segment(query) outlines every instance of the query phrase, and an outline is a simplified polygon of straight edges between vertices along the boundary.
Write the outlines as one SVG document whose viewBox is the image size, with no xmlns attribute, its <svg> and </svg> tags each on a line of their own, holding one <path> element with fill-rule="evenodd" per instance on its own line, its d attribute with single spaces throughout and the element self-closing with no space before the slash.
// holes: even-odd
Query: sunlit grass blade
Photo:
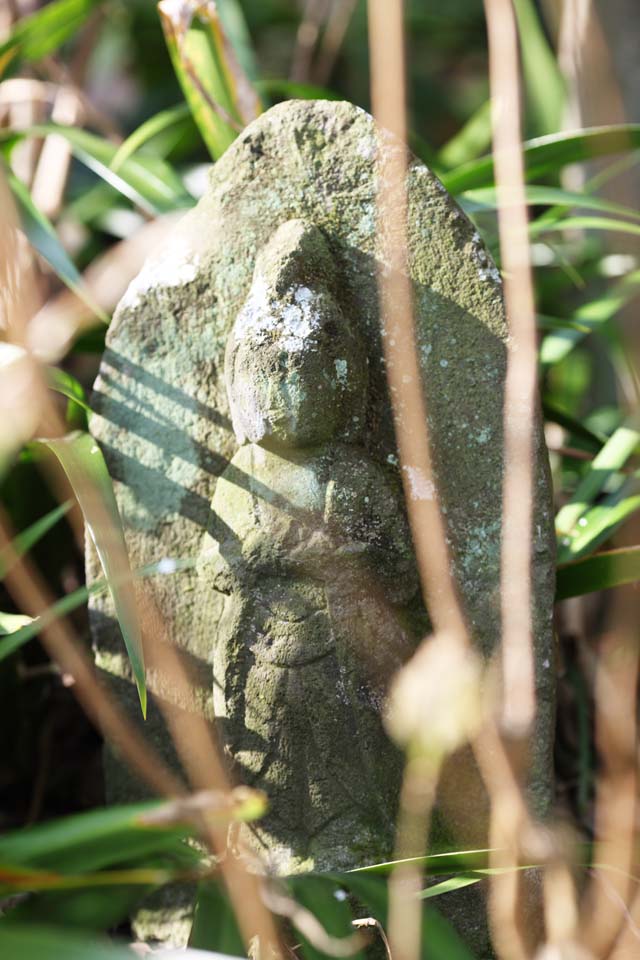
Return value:
<svg viewBox="0 0 640 960">
<path fill-rule="evenodd" d="M 79 29 L 100 0 L 55 0 L 28 16 L 21 18 L 14 26 L 7 40 L 0 44 L 0 76 L 10 62 L 14 65 L 21 60 L 36 61 L 52 53 Z"/>
<path fill-rule="evenodd" d="M 263 814 L 265 807 L 265 797 L 257 791 L 242 787 L 227 794 L 211 791 L 169 801 L 152 801 L 131 805 L 106 807 L 19 829 L 0 837 L 0 862 L 14 866 L 52 870 L 58 873 L 92 872 L 124 864 L 133 864 L 148 856 L 171 851 L 184 866 L 196 866 L 201 863 L 201 854 L 181 842 L 197 833 L 198 812 L 217 823 L 247 822 Z"/>
<path fill-rule="evenodd" d="M 65 516 L 73 505 L 72 501 L 68 501 L 53 509 L 15 537 L 12 542 L 10 549 L 11 555 L 18 557 L 23 556 Z M 9 551 L 1 550 L 0 555 L 0 579 L 4 578 L 11 567 L 8 557 Z M 12 631 L 2 631 L 7 633 Z"/>
<path fill-rule="evenodd" d="M 172 167 L 158 157 L 147 155 L 134 155 L 122 162 L 116 172 L 110 166 L 118 150 L 118 146 L 95 134 L 79 128 L 52 123 L 33 125 L 19 131 L 0 131 L 0 137 L 17 142 L 28 137 L 44 137 L 52 133 L 58 134 L 69 142 L 74 156 L 89 169 L 150 216 L 190 207 L 195 202 Z"/>
<path fill-rule="evenodd" d="M 103 323 L 108 323 L 108 318 L 86 291 L 83 279 L 58 238 L 55 229 L 43 213 L 35 206 L 25 185 L 8 170 L 7 178 L 18 208 L 23 229 L 29 241 L 37 252 L 46 260 L 66 286 L 74 292 Z"/>
<path fill-rule="evenodd" d="M 159 135 L 163 133 L 169 128 L 173 128 L 190 116 L 189 107 L 185 102 L 172 108 L 159 112 L 144 122 L 119 146 L 110 163 L 110 167 L 114 172 L 118 172 L 121 166 L 139 150 Z"/>
<path fill-rule="evenodd" d="M 422 960 L 474 960 L 470 951 L 447 921 L 433 909 L 425 906 L 422 912 L 422 947 L 421 954 Z M 382 878 L 359 871 L 354 871 L 348 874 L 341 875 L 342 885 L 364 903 L 374 917 L 386 928 L 387 923 L 388 903 L 387 882 Z"/>
<path fill-rule="evenodd" d="M 532 223 L 529 229 L 532 237 L 538 237 L 549 233 L 560 232 L 568 230 L 593 230 L 625 233 L 640 236 L 640 225 L 623 220 L 606 217 L 580 216 L 565 217 L 553 222 L 543 219 Z"/>
<path fill-rule="evenodd" d="M 261 104 L 235 52 L 216 7 L 201 0 L 181 0 L 177 3 L 161 0 L 158 8 L 167 44 L 175 71 L 198 127 L 213 159 L 219 158 L 235 139 L 239 131 L 262 111 Z"/>
<path fill-rule="evenodd" d="M 640 580 L 640 545 L 601 552 L 558 567 L 556 597 L 558 601 L 635 582 Z"/>
<path fill-rule="evenodd" d="M 407 864 L 415 865 L 424 869 L 431 875 L 448 874 L 457 872 L 484 869 L 488 867 L 491 850 L 487 848 L 455 851 L 433 854 L 407 860 L 391 861 L 369 865 L 350 871 L 349 875 L 353 873 L 362 874 L 374 874 L 388 876 L 396 869 Z"/>
<path fill-rule="evenodd" d="M 630 422 L 618 428 L 590 464 L 569 503 L 560 510 L 556 518 L 556 529 L 558 536 L 562 538 L 573 534 L 575 526 L 579 523 L 584 513 L 603 489 L 610 476 L 620 470 L 637 447 L 640 440 L 640 431 Z"/>
<path fill-rule="evenodd" d="M 470 876 L 460 875 L 462 876 L 451 877 L 438 883 L 428 887 L 421 892 L 420 898 L 425 900 L 440 896 L 478 883 L 486 879 L 486 875 L 474 875 Z"/>
<path fill-rule="evenodd" d="M 7 629 L 0 642 L 0 662 L 8 657 L 37 636 L 52 622 L 71 613 L 83 605 L 90 596 L 98 596 L 107 592 L 110 585 L 106 579 L 102 578 L 93 582 L 89 587 L 82 586 L 53 603 L 42 615 L 34 619 L 28 617 L 24 618 L 24 623 L 8 620 L 10 615 L 4 614 L 7 625 L 11 625 L 11 630 Z M 197 564 L 197 559 L 176 560 L 165 558 L 158 562 L 146 565 L 129 575 L 121 576 L 112 581 L 117 585 L 133 578 L 143 578 L 162 574 L 175 573 Z"/>
<path fill-rule="evenodd" d="M 561 128 L 565 99 L 565 84 L 559 66 L 546 38 L 540 19 L 540 15 L 533 0 L 514 0 L 514 5 L 521 44 L 521 52 L 526 94 L 528 104 L 527 119 L 533 126 L 531 132 L 541 135 L 554 133 Z"/>
<path fill-rule="evenodd" d="M 441 148 L 437 155 L 437 165 L 445 169 L 450 169 L 466 163 L 477 157 L 490 146 L 492 134 L 491 125 L 491 102 L 487 99 L 473 114 L 456 135 Z"/>
<path fill-rule="evenodd" d="M 552 206 L 561 205 L 565 207 L 601 211 L 616 216 L 640 220 L 640 213 L 625 206 L 588 193 L 581 193 L 548 186 L 534 184 L 525 186 L 525 196 L 529 206 Z M 472 212 L 476 210 L 492 211 L 498 209 L 498 199 L 495 187 L 482 187 L 474 190 L 470 190 L 461 195 L 460 199 L 467 211 Z"/>
<path fill-rule="evenodd" d="M 571 533 L 561 538 L 558 550 L 558 563 L 566 563 L 591 553 L 610 538 L 626 520 L 640 509 L 640 493 L 624 497 L 619 493 L 607 498 L 601 503 L 586 511 L 578 522 L 579 526 L 573 529 Z"/>
<path fill-rule="evenodd" d="M 55 926 L 45 927 L 0 924 L 0 955 L 11 960 L 71 960 L 135 960 L 136 954 L 127 948 L 116 946 L 106 940 L 101 941 L 87 934 L 61 930 Z"/>
<path fill-rule="evenodd" d="M 61 439 L 41 441 L 59 460 L 77 497 L 107 580 L 137 686 L 143 715 L 146 715 L 147 700 L 142 636 L 136 608 L 135 597 L 122 525 L 109 474 L 101 450 L 91 436 L 85 433 L 75 433 Z"/>
<path fill-rule="evenodd" d="M 10 636 L 33 622 L 33 618 L 25 615 L 0 612 L 0 636 Z M 3 645 L 0 642 L 0 651 Z"/>
<path fill-rule="evenodd" d="M 591 159 L 595 157 L 632 151 L 640 148 L 640 123 L 597 127 L 550 135 L 527 141 L 524 146 L 524 155 L 528 180 L 552 171 L 556 172 L 566 165 Z M 493 156 L 487 155 L 464 165 L 442 176 L 443 182 L 449 191 L 455 194 L 482 187 L 491 186 L 494 182 Z"/>
<path fill-rule="evenodd" d="M 69 401 L 66 418 L 68 423 L 77 428 L 86 429 L 88 420 L 93 412 L 87 401 L 85 390 L 76 378 L 66 371 L 56 367 L 48 367 L 46 371 L 47 381 L 51 389 L 65 397 Z M 84 422 L 78 423 L 78 414 L 79 410 L 83 415 Z"/>
<path fill-rule="evenodd" d="M 543 340 L 540 349 L 540 361 L 543 366 L 550 366 L 563 360 L 589 333 L 603 328 L 624 307 L 640 294 L 640 271 L 636 270 L 618 283 L 614 285 L 602 296 L 590 300 L 576 310 L 568 320 L 565 329 L 551 331 Z"/>
</svg>

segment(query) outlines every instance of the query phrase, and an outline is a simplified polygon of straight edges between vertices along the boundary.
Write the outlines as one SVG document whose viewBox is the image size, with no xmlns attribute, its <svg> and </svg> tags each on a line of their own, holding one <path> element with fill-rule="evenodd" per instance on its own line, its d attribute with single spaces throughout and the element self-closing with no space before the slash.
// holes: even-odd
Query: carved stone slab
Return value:
<svg viewBox="0 0 640 960">
<path fill-rule="evenodd" d="M 188 653 L 199 709 L 220 715 L 220 734 L 241 775 L 272 793 L 273 811 L 258 832 L 281 870 L 354 865 L 390 855 L 398 759 L 378 725 L 381 679 L 425 630 L 408 543 L 382 353 L 376 278 L 380 259 L 376 204 L 377 160 L 382 150 L 398 148 L 364 111 L 348 103 L 292 101 L 276 106 L 248 127 L 212 170 L 207 193 L 149 260 L 117 308 L 95 389 L 92 427 L 113 475 L 133 566 L 165 558 L 202 557 L 197 568 L 147 581 L 170 637 Z M 414 288 L 416 327 L 437 472 L 456 577 L 476 643 L 488 655 L 499 641 L 499 574 L 503 454 L 502 421 L 506 328 L 500 276 L 477 231 L 425 165 L 413 160 L 408 173 L 410 273 Z M 538 431 L 533 565 L 539 717 L 532 791 L 541 811 L 549 801 L 553 714 L 552 625 L 554 558 L 550 488 L 542 433 Z M 91 618 L 97 660 L 135 714 L 136 704 L 123 647 L 107 598 L 92 599 Z M 276 404 L 266 393 L 281 364 L 289 406 L 305 424 L 292 432 L 268 426 Z M 318 348 L 321 369 L 295 365 L 299 339 Z M 108 774 L 112 797 L 130 798 L 133 785 L 113 766 Z M 159 719 L 153 712 L 147 725 L 162 750 L 170 751 Z M 413 497 L 433 496 L 425 477 L 410 475 Z M 368 642 L 377 679 L 357 662 Z M 302 394 L 291 400 L 291 376 L 302 369 Z M 100 573 L 91 550 L 86 563 L 90 580 Z M 371 797 L 369 828 L 357 814 Z M 383 636 L 397 638 L 377 663 Z M 296 763 L 307 781 L 289 777 Z"/>
</svg>

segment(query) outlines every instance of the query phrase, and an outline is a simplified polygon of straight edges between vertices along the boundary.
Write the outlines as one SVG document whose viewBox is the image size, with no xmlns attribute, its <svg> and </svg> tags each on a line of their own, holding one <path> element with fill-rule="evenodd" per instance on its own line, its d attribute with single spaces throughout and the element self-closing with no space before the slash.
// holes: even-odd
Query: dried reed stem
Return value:
<svg viewBox="0 0 640 960">
<path fill-rule="evenodd" d="M 537 381 L 535 307 L 528 236 L 528 225 L 521 129 L 519 54 L 517 30 L 512 0 L 485 0 L 489 47 L 489 59 L 496 182 L 499 207 L 498 223 L 504 280 L 504 294 L 509 327 L 505 392 L 502 551 L 501 560 L 502 664 L 502 727 L 508 735 L 523 740 L 531 733 L 535 714 L 535 682 L 531 606 L 531 538 L 533 503 L 534 426 L 537 413 Z"/>
<path fill-rule="evenodd" d="M 379 143 L 377 204 L 382 266 L 378 276 L 380 297 L 383 347 L 407 507 L 422 588 L 435 633 L 448 633 L 452 642 L 466 643 L 466 628 L 451 571 L 444 524 L 434 476 L 421 371 L 416 351 L 413 312 L 413 296 L 408 257 L 407 142 L 403 0 L 368 0 L 371 65 L 371 90 L 374 115 L 379 125 L 396 136 L 398 143 L 386 146 L 381 136 Z M 416 856 L 426 850 L 431 810 L 435 796 L 439 769 L 425 769 L 424 763 L 417 759 L 407 763 L 400 800 L 396 857 Z M 389 939 L 393 960 L 416 960 L 420 954 L 422 905 L 417 895 L 421 885 L 421 871 L 408 863 L 395 871 L 389 884 Z M 417 473 L 435 493 L 431 500 L 411 497 L 410 476 Z"/>
</svg>

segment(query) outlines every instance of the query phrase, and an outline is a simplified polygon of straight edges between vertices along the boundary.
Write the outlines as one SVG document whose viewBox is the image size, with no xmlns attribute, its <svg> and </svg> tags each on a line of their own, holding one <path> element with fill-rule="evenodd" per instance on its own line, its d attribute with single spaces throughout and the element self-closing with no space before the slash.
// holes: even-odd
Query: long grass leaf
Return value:
<svg viewBox="0 0 640 960">
<path fill-rule="evenodd" d="M 608 551 L 605 551 L 559 566 L 557 574 L 556 600 L 561 600 L 640 581 L 640 545 Z"/>
<path fill-rule="evenodd" d="M 0 74 L 4 65 L 11 63 L 15 64 L 21 60 L 36 61 L 52 53 L 78 30 L 91 12 L 97 5 L 100 0 L 55 0 L 28 16 L 21 18 L 14 26 L 9 36 L 0 46 Z"/>
<path fill-rule="evenodd" d="M 213 159 L 218 159 L 235 139 L 239 131 L 261 112 L 262 107 L 227 34 L 223 21 L 215 5 L 198 0 L 159 0 L 158 9 L 173 66 L 196 123 Z"/>
<path fill-rule="evenodd" d="M 11 568 L 11 564 L 8 558 L 12 555 L 19 557 L 25 554 L 68 513 L 73 504 L 72 501 L 68 501 L 53 509 L 15 537 L 12 542 L 9 549 L 0 551 L 0 579 L 3 579 Z"/>
<path fill-rule="evenodd" d="M 179 177 L 170 165 L 157 157 L 137 154 L 123 161 L 116 172 L 110 167 L 119 147 L 99 136 L 79 128 L 52 123 L 44 123 L 30 126 L 20 131 L 0 131 L 0 139 L 20 140 L 31 137 L 45 137 L 52 133 L 58 134 L 68 141 L 75 157 L 104 181 L 151 216 L 193 206 L 194 201 Z"/>
<path fill-rule="evenodd" d="M 143 646 L 123 529 L 110 478 L 101 450 L 91 436 L 85 433 L 75 433 L 60 439 L 40 441 L 43 445 L 54 453 L 62 466 L 77 497 L 107 580 L 137 686 L 143 715 L 146 715 L 146 691 Z"/>
<path fill-rule="evenodd" d="M 527 119 L 531 121 L 534 128 L 531 132 L 541 135 L 554 133 L 560 129 L 565 101 L 565 83 L 553 52 L 550 48 L 541 23 L 539 14 L 533 0 L 514 0 L 514 4 L 522 54 L 522 60 L 526 94 L 528 104 Z"/>
<path fill-rule="evenodd" d="M 603 296 L 592 299 L 580 307 L 571 315 L 563 329 L 555 330 L 548 334 L 543 340 L 540 347 L 540 361 L 543 366 L 547 367 L 562 361 L 574 348 L 579 343 L 592 332 L 603 329 L 618 312 L 640 294 L 640 270 L 636 270 L 608 290 Z"/>
<path fill-rule="evenodd" d="M 604 487 L 610 476 L 621 469 L 639 444 L 640 432 L 633 423 L 629 423 L 618 428 L 590 464 L 571 499 L 559 512 L 556 518 L 556 530 L 559 537 L 565 537 L 572 534 L 584 513 Z"/>
<path fill-rule="evenodd" d="M 83 605 L 90 596 L 98 596 L 109 591 L 109 583 L 106 578 L 100 578 L 88 586 L 82 586 L 53 603 L 48 609 L 35 619 L 26 617 L 23 626 L 16 620 L 0 641 L 0 662 L 8 657 L 37 636 L 52 622 L 69 614 Z M 133 578 L 141 578 L 178 573 L 182 570 L 197 564 L 197 559 L 176 560 L 164 558 L 158 562 L 146 565 L 127 576 L 120 575 L 114 582 L 117 586 L 121 582 L 129 581 Z M 11 615 L 5 614 L 5 619 Z M 12 623 L 7 619 L 6 624 Z"/>
<path fill-rule="evenodd" d="M 578 522 L 579 526 L 569 534 L 561 538 L 558 550 L 558 562 L 563 564 L 591 553 L 610 538 L 630 516 L 640 510 L 640 494 L 623 497 L 617 494 L 585 512 Z"/>
<path fill-rule="evenodd" d="M 640 236 L 640 224 L 631 223 L 625 220 L 602 217 L 580 216 L 564 217 L 554 222 L 543 220 L 533 222 L 530 226 L 530 233 L 532 237 L 538 237 L 550 233 L 568 230 L 596 230 L 625 233 Z"/>
<path fill-rule="evenodd" d="M 596 157 L 626 152 L 640 148 L 640 123 L 614 125 L 590 128 L 550 135 L 527 141 L 524 145 L 524 155 L 528 179 L 559 170 L 569 164 L 589 160 Z M 482 187 L 491 186 L 494 182 L 493 156 L 487 155 L 464 165 L 442 176 L 443 183 L 449 191 L 455 194 Z"/>
<path fill-rule="evenodd" d="M 111 169 L 116 173 L 128 159 L 155 137 L 190 116 L 190 111 L 187 103 L 182 103 L 174 107 L 161 111 L 144 122 L 134 131 L 127 138 L 117 149 L 110 163 Z"/>
<path fill-rule="evenodd" d="M 49 927 L 11 925 L 3 924 L 0 928 L 0 955 L 8 960 L 70 960 L 135 960 L 136 954 L 124 947 L 118 947 L 106 941 L 102 942 L 87 934 L 61 930 L 54 926 Z"/>
<path fill-rule="evenodd" d="M 58 238 L 55 230 L 49 220 L 34 204 L 27 188 L 13 173 L 7 170 L 7 178 L 18 209 L 22 226 L 26 236 L 34 248 L 49 264 L 63 283 L 77 295 L 86 304 L 93 314 L 105 323 L 108 323 L 108 317 L 93 300 L 87 291 L 83 279 Z"/>
<path fill-rule="evenodd" d="M 529 206 L 552 206 L 561 205 L 565 207 L 601 211 L 615 216 L 626 217 L 640 221 L 640 213 L 625 206 L 588 193 L 581 193 L 548 186 L 534 184 L 525 186 L 525 196 Z M 470 212 L 504 209 L 505 205 L 499 208 L 496 187 L 484 187 L 474 190 L 466 191 L 460 198 L 464 205 L 466 210 Z"/>
</svg>

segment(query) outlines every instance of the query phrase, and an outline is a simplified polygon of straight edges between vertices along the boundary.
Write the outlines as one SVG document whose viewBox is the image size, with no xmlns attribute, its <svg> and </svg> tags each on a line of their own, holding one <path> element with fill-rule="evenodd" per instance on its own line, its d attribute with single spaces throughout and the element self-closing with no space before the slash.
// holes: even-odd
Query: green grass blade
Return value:
<svg viewBox="0 0 640 960">
<path fill-rule="evenodd" d="M 33 622 L 33 618 L 20 614 L 11 614 L 0 611 L 0 635 L 3 636 L 11 635 Z"/>
<path fill-rule="evenodd" d="M 553 52 L 550 48 L 541 23 L 539 14 L 533 0 L 514 0 L 514 4 L 519 34 L 527 103 L 528 107 L 526 116 L 534 128 L 532 132 L 542 135 L 555 133 L 561 128 L 565 99 L 565 83 Z"/>
<path fill-rule="evenodd" d="M 10 131 L 0 131 L 0 139 L 14 139 L 19 140 L 31 137 L 44 137 L 54 132 L 67 140 L 75 157 L 109 185 L 138 206 L 150 216 L 191 207 L 195 203 L 177 174 L 169 164 L 157 157 L 145 155 L 131 156 L 120 164 L 117 172 L 110 168 L 119 147 L 97 135 L 76 127 L 51 123 L 31 125 L 17 134 Z"/>
<path fill-rule="evenodd" d="M 369 865 L 351 871 L 347 874 L 341 875 L 343 879 L 352 873 L 365 874 L 372 874 L 388 876 L 397 868 L 409 863 L 427 871 L 430 875 L 447 874 L 462 871 L 478 870 L 487 868 L 491 850 L 486 848 L 446 852 L 405 860 L 393 861 Z"/>
<path fill-rule="evenodd" d="M 68 399 L 70 404 L 81 408 L 87 416 L 86 420 L 93 412 L 87 401 L 85 390 L 77 379 L 66 371 L 56 367 L 48 367 L 46 372 L 48 384 L 50 388 Z M 70 419 L 70 414 L 68 410 L 67 419 Z M 82 427 L 86 427 L 85 423 Z"/>
<path fill-rule="evenodd" d="M 446 170 L 460 166 L 472 160 L 489 147 L 491 143 L 492 132 L 491 121 L 491 101 L 487 100 L 475 112 L 456 135 L 441 148 L 437 155 L 436 162 L 438 167 Z"/>
<path fill-rule="evenodd" d="M 640 148 L 640 123 L 597 127 L 550 135 L 527 141 L 524 146 L 524 156 L 528 179 L 552 172 L 556 172 L 568 164 L 589 160 L 595 157 L 627 152 Z M 464 165 L 444 175 L 441 179 L 449 191 L 455 194 L 482 187 L 491 186 L 494 182 L 493 156 L 487 155 Z"/>
<path fill-rule="evenodd" d="M 567 431 L 582 442 L 592 453 L 598 453 L 609 438 L 605 435 L 597 433 L 587 427 L 566 411 L 561 409 L 545 396 L 542 403 L 543 412 L 545 419 L 564 427 Z"/>
<path fill-rule="evenodd" d="M 591 300 L 580 307 L 569 318 L 565 329 L 553 331 L 543 339 L 540 349 L 540 360 L 543 366 L 550 366 L 563 360 L 589 333 L 604 328 L 616 315 L 620 310 L 632 301 L 640 294 L 640 269 L 629 274 L 618 283 L 614 285 L 602 296 Z"/>
<path fill-rule="evenodd" d="M 43 445 L 53 452 L 60 462 L 78 499 L 90 534 L 95 545 L 111 594 L 138 690 L 143 715 L 146 715 L 147 700 L 142 636 L 137 614 L 135 597 L 122 525 L 109 474 L 101 450 L 91 436 L 85 433 L 75 433 L 61 439 L 40 441 Z"/>
<path fill-rule="evenodd" d="M 55 230 L 49 220 L 34 204 L 27 188 L 13 173 L 7 170 L 7 178 L 18 209 L 22 226 L 29 241 L 34 248 L 49 264 L 63 283 L 79 297 L 100 320 L 108 324 L 108 317 L 87 293 L 83 279 L 58 238 Z"/>
<path fill-rule="evenodd" d="M 235 139 L 239 131 L 262 111 L 261 104 L 243 68 L 226 31 L 223 20 L 215 6 L 198 0 L 185 0 L 178 4 L 161 0 L 158 8 L 170 56 L 177 76 L 192 114 L 213 159 L 218 159 Z"/>
<path fill-rule="evenodd" d="M 635 582 L 640 580 L 640 546 L 633 546 L 599 553 L 558 567 L 557 576 L 556 599 L 558 601 Z"/>
<path fill-rule="evenodd" d="M 631 423 L 617 429 L 590 464 L 569 503 L 560 510 L 556 518 L 556 530 L 559 537 L 565 537 L 573 534 L 575 528 L 588 508 L 602 490 L 610 476 L 621 469 L 636 448 L 640 439 L 640 431 Z"/>
<path fill-rule="evenodd" d="M 199 883 L 192 930 L 189 941 L 190 947 L 205 950 L 214 950 L 217 954 L 230 955 L 234 957 L 241 957 L 245 955 L 245 949 L 233 910 L 221 885 L 212 880 Z"/>
<path fill-rule="evenodd" d="M 619 232 L 640 236 L 640 224 L 636 224 L 623 220 L 604 217 L 574 216 L 572 217 L 564 217 L 558 221 L 552 222 L 545 220 L 536 221 L 530 225 L 529 230 L 531 236 L 536 238 L 549 233 L 562 232 L 566 230 L 600 230 L 610 232 Z"/>
<path fill-rule="evenodd" d="M 72 501 L 68 501 L 53 509 L 15 537 L 11 543 L 10 548 L 0 551 L 0 579 L 3 579 L 11 568 L 11 564 L 8 555 L 13 554 L 19 557 L 24 555 L 68 513 L 73 504 Z M 4 631 L 5 633 L 14 631 Z"/>
<path fill-rule="evenodd" d="M 548 186 L 534 184 L 525 186 L 525 196 L 529 206 L 555 206 L 560 205 L 571 208 L 580 208 L 605 212 L 617 216 L 640 220 L 640 214 L 626 206 L 586 193 L 581 193 Z M 473 211 L 475 209 L 489 211 L 501 209 L 498 202 L 496 187 L 484 187 L 474 190 L 466 191 L 460 198 L 465 204 L 465 209 Z"/>
<path fill-rule="evenodd" d="M 426 888 L 420 894 L 420 899 L 429 899 L 476 884 L 487 878 L 485 875 L 475 876 L 468 876 L 463 875 L 449 878 Z"/>
<path fill-rule="evenodd" d="M 558 563 L 564 563 L 578 559 L 592 552 L 612 536 L 625 520 L 640 509 L 640 495 L 636 494 L 622 498 L 619 493 L 583 513 L 579 522 L 580 526 L 561 539 L 558 551 Z"/>
<path fill-rule="evenodd" d="M 118 947 L 106 941 L 102 942 L 85 934 L 61 930 L 54 926 L 17 926 L 0 924 L 0 955 L 8 960 L 66 960 L 136 960 L 136 953 L 124 947 Z"/>
<path fill-rule="evenodd" d="M 117 149 L 110 163 L 110 167 L 114 172 L 118 172 L 122 165 L 142 147 L 148 144 L 152 139 L 191 115 L 187 103 L 182 103 L 174 107 L 161 111 L 142 123 Z"/>
<path fill-rule="evenodd" d="M 103 578 L 93 582 L 89 587 L 83 586 L 56 601 L 38 618 L 25 618 L 25 623 L 21 626 L 16 620 L 12 632 L 8 632 L 0 642 L 0 662 L 8 657 L 42 632 L 50 623 L 69 614 L 84 604 L 90 596 L 97 596 L 109 591 L 109 582 Z M 146 565 L 127 576 L 119 576 L 114 582 L 117 586 L 121 582 L 131 581 L 131 577 L 140 578 L 179 572 L 198 563 L 198 559 L 175 560 L 166 558 L 158 562 Z M 11 615 L 5 614 L 5 619 Z"/>
<path fill-rule="evenodd" d="M 3 71 L 4 65 L 22 60 L 36 61 L 52 53 L 80 28 L 99 0 L 55 0 L 29 16 L 21 18 L 14 26 L 7 40 L 0 44 L 0 75 Z"/>
</svg>

